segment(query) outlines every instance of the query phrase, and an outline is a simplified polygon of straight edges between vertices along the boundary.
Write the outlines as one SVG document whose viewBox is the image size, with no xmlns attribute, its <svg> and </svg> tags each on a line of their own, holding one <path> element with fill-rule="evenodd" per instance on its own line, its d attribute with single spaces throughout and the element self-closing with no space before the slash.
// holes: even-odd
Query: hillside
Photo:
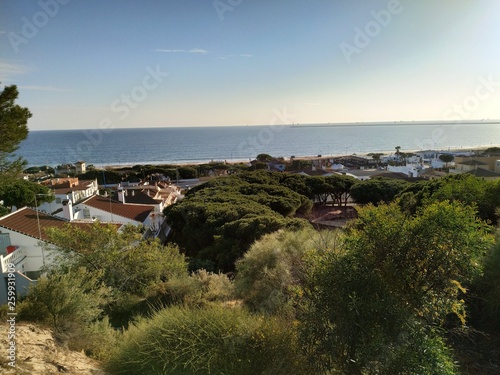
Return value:
<svg viewBox="0 0 500 375">
<path fill-rule="evenodd" d="M 103 371 L 99 369 L 99 363 L 87 357 L 82 353 L 71 351 L 57 343 L 51 330 L 33 324 L 23 323 L 16 324 L 17 343 L 16 368 L 11 368 L 6 357 L 8 349 L 7 325 L 3 322 L 0 326 L 2 334 L 0 336 L 0 350 L 2 354 L 0 358 L 0 368 L 2 374 L 57 374 L 64 373 L 74 375 L 104 375 Z"/>
</svg>

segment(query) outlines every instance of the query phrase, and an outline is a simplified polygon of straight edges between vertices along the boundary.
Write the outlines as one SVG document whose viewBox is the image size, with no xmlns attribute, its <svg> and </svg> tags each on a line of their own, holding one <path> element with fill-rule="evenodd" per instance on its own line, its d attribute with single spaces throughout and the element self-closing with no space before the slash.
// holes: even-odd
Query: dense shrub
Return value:
<svg viewBox="0 0 500 375">
<path fill-rule="evenodd" d="M 101 283 L 97 274 L 90 274 L 83 268 L 69 270 L 65 273 L 52 273 L 45 277 L 40 278 L 34 286 L 32 286 L 26 298 L 19 308 L 19 314 L 21 319 L 42 321 L 51 324 L 58 331 L 64 331 L 96 321 L 102 315 L 104 306 L 109 303 L 111 290 Z"/>
<path fill-rule="evenodd" d="M 155 317 L 148 321 L 142 321 L 125 333 L 122 341 L 116 353 L 106 364 L 107 371 L 112 375 L 157 374 L 181 375 L 229 374 L 248 375 L 263 374 L 275 375 L 286 374 L 308 374 L 301 356 L 297 349 L 293 331 L 282 321 L 276 318 L 264 318 L 252 315 L 239 308 L 224 308 L 190 309 L 174 307 L 159 311 Z"/>
<path fill-rule="evenodd" d="M 215 302 L 224 302 L 234 299 L 234 288 L 233 284 L 225 274 L 209 272 L 201 268 L 187 276 L 172 278 L 165 284 L 165 289 L 164 293 L 168 302 L 175 304 L 181 304 L 187 306 L 205 306 L 210 303 Z"/>
<path fill-rule="evenodd" d="M 474 210 L 457 202 L 444 201 L 424 206 L 414 217 L 402 211 L 397 204 L 368 206 L 358 211 L 358 218 L 345 231 L 344 253 L 328 253 L 311 267 L 304 290 L 305 296 L 299 316 L 301 342 L 318 371 L 338 371 L 350 374 L 383 373 L 392 374 L 407 373 L 452 374 L 456 372 L 450 353 L 439 334 L 430 327 L 443 326 L 452 319 L 459 325 L 466 320 L 463 296 L 467 291 L 465 287 L 481 273 L 480 263 L 491 244 L 491 238 L 485 225 L 476 219 Z"/>
<path fill-rule="evenodd" d="M 496 242 L 485 259 L 484 266 L 484 273 L 476 281 L 472 289 L 475 294 L 471 308 L 474 314 L 474 319 L 480 326 L 500 334 L 500 228 L 496 235 Z"/>
<path fill-rule="evenodd" d="M 323 253 L 327 251 L 334 251 L 341 237 L 339 233 L 331 231 L 318 232 L 309 227 L 296 232 L 283 230 L 264 236 L 256 242 L 252 246 L 236 264 L 237 273 L 235 279 L 235 286 L 238 297 L 242 299 L 245 305 L 252 310 L 268 314 L 281 313 L 279 314 L 293 315 L 294 304 L 302 293 L 302 287 L 306 277 L 308 258 L 311 253 Z"/>
<path fill-rule="evenodd" d="M 88 356 L 100 360 L 107 360 L 112 354 L 115 349 L 117 344 L 122 337 L 122 333 L 111 326 L 107 317 L 106 316 L 103 320 L 97 321 L 83 327 L 69 337 L 68 348 L 75 351 L 83 351 Z"/>
<path fill-rule="evenodd" d="M 300 228 L 309 224 L 305 221 L 293 217 L 297 213 L 306 214 L 312 209 L 312 202 L 306 197 L 279 184 L 281 174 L 265 172 L 244 172 L 239 175 L 216 179 L 192 189 L 183 201 L 165 209 L 164 213 L 172 229 L 172 238 L 189 257 L 211 263 L 215 267 L 211 271 L 234 271 L 234 262 L 246 252 L 251 244 L 263 235 L 284 228 Z"/>
</svg>

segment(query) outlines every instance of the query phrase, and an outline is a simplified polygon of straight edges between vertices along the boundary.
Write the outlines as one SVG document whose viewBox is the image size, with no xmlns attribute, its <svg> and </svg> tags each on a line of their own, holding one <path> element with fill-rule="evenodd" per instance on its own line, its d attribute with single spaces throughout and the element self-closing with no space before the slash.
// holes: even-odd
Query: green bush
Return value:
<svg viewBox="0 0 500 375">
<path fill-rule="evenodd" d="M 304 282 L 307 265 L 307 258 L 309 253 L 321 253 L 335 249 L 340 237 L 338 232 L 330 231 L 318 232 L 309 227 L 298 231 L 286 231 L 282 230 L 264 236 L 253 244 L 249 250 L 236 264 L 237 274 L 235 278 L 235 286 L 238 297 L 242 299 L 247 307 L 254 311 L 269 314 L 273 314 L 278 312 L 293 315 L 293 301 L 301 295 L 301 289 Z"/>
<path fill-rule="evenodd" d="M 189 276 L 198 284 L 203 300 L 210 302 L 215 302 L 219 301 L 222 302 L 230 300 L 234 298 L 234 287 L 231 281 L 225 274 L 208 272 L 202 269 L 197 271 Z"/>
<path fill-rule="evenodd" d="M 281 320 L 274 318 L 266 318 L 254 316 L 243 310 L 235 308 L 231 309 L 227 308 L 190 309 L 173 307 L 160 311 L 152 320 L 142 321 L 135 327 L 126 332 L 116 354 L 104 365 L 110 375 L 125 374 L 129 375 L 158 374 L 181 375 L 194 374 L 231 374 L 246 375 L 267 374 L 271 375 L 290 374 L 307 374 L 308 370 L 304 366 L 301 356 L 296 347 L 293 331 Z"/>
<path fill-rule="evenodd" d="M 483 276 L 479 277 L 473 286 L 473 290 L 476 295 L 476 300 L 472 307 L 476 316 L 474 318 L 486 329 L 495 331 L 500 334 L 500 228 L 496 235 L 496 242 L 485 259 L 484 270 Z"/>
<path fill-rule="evenodd" d="M 26 298 L 20 307 L 19 313 L 21 318 L 49 323 L 59 332 L 71 330 L 76 326 L 84 325 L 97 320 L 103 312 L 103 308 L 110 300 L 110 289 L 100 283 L 96 274 L 88 273 L 85 268 L 69 270 L 65 273 L 53 273 L 39 279 L 36 284 L 32 286 Z"/>
<path fill-rule="evenodd" d="M 109 320 L 106 316 L 103 320 L 94 322 L 89 325 L 84 327 L 76 332 L 69 338 L 68 347 L 70 350 L 79 351 L 83 351 L 88 356 L 102 361 L 108 359 L 116 348 L 116 345 L 121 337 L 121 333 L 109 325 Z"/>
<path fill-rule="evenodd" d="M 165 291 L 164 293 L 167 297 L 167 302 L 189 306 L 203 306 L 209 303 L 216 302 L 225 302 L 234 299 L 234 287 L 232 283 L 226 275 L 218 273 L 214 273 L 201 269 L 187 276 L 171 278 L 165 285 Z"/>
<path fill-rule="evenodd" d="M 393 348 L 386 362 L 381 364 L 381 370 L 377 373 L 390 374 L 408 375 L 417 374 L 450 375 L 459 373 L 453 358 L 451 349 L 447 346 L 443 339 L 435 330 L 414 324 L 410 327 L 409 331 L 401 335 L 399 345 Z"/>
</svg>

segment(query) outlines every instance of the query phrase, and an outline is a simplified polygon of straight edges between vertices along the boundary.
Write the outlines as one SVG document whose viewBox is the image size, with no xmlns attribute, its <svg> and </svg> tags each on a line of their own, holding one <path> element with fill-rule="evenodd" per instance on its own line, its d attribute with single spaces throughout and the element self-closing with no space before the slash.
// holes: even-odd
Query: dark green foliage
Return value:
<svg viewBox="0 0 500 375">
<path fill-rule="evenodd" d="M 31 167 L 24 170 L 24 173 L 29 174 L 34 174 L 40 172 L 40 167 L 38 167 L 34 166 L 36 167 Z"/>
<path fill-rule="evenodd" d="M 0 182 L 8 179 L 17 177 L 24 167 L 26 162 L 20 158 L 15 158 L 12 153 L 18 149 L 19 143 L 27 137 L 28 133 L 28 129 L 27 124 L 28 120 L 32 115 L 28 108 L 22 107 L 14 103 L 18 98 L 19 93 L 16 85 L 4 86 L 0 94 L 0 177 Z"/>
<path fill-rule="evenodd" d="M 500 155 L 500 147 L 490 147 L 486 149 L 481 153 L 488 155 Z"/>
<path fill-rule="evenodd" d="M 98 272 L 100 280 L 107 286 L 123 293 L 129 293 L 138 295 L 142 297 L 147 295 L 150 290 L 162 282 L 170 278 L 186 274 L 186 265 L 184 257 L 175 246 L 162 246 L 156 241 L 149 241 L 143 240 L 138 228 L 131 226 L 118 233 L 117 228 L 109 224 L 93 223 L 86 229 L 69 225 L 64 229 L 51 228 L 46 230 L 51 242 L 49 248 L 59 253 L 58 264 L 63 270 L 72 268 L 85 267 L 91 272 Z"/>
<path fill-rule="evenodd" d="M 302 176 L 304 175 L 290 174 L 283 174 L 280 180 L 280 184 L 304 196 L 312 199 L 313 197 L 312 191 L 307 181 L 311 177 Z"/>
<path fill-rule="evenodd" d="M 447 345 L 439 331 L 432 327 L 422 325 L 416 322 L 412 322 L 407 325 L 405 332 L 398 339 L 398 345 L 390 349 L 386 361 L 380 365 L 379 373 L 386 374 L 410 375 L 417 374 L 448 375 L 460 374 L 458 367 L 454 360 L 452 351 Z"/>
<path fill-rule="evenodd" d="M 281 175 L 280 173 L 274 173 L 263 171 L 258 171 L 256 172 L 248 172 L 242 173 L 237 176 L 237 179 L 250 183 L 254 183 L 264 185 L 275 185 L 279 184 L 280 179 Z"/>
<path fill-rule="evenodd" d="M 305 289 L 306 293 L 300 318 L 304 323 L 299 326 L 303 345 L 320 371 L 336 370 L 348 374 L 383 373 L 421 373 L 452 374 L 456 371 L 448 349 L 441 338 L 430 327 L 443 324 L 452 314 L 460 324 L 466 318 L 463 296 L 466 292 L 465 286 L 481 272 L 478 265 L 491 244 L 491 239 L 483 223 L 476 221 L 474 209 L 445 201 L 423 207 L 414 217 L 402 211 L 397 204 L 370 206 L 358 211 L 359 218 L 346 230 L 344 252 L 328 253 L 313 264 Z"/>
<path fill-rule="evenodd" d="M 54 272 L 45 277 L 40 278 L 30 290 L 28 295 L 21 305 L 20 317 L 51 323 L 56 330 L 61 331 L 72 329 L 74 325 L 80 326 L 97 320 L 103 312 L 103 308 L 110 301 L 111 290 L 102 284 L 99 277 L 96 273 L 89 273 L 83 268 L 75 268 L 64 273 Z"/>
<path fill-rule="evenodd" d="M 448 163 L 454 160 L 454 156 L 450 154 L 441 154 L 439 157 L 439 159 L 447 164 Z"/>
<path fill-rule="evenodd" d="M 186 166 L 182 166 L 184 167 L 179 167 L 178 170 L 180 177 L 180 178 L 185 179 L 192 179 L 197 177 L 198 173 L 196 169 L 192 167 Z"/>
<path fill-rule="evenodd" d="M 475 210 L 460 204 L 444 201 L 432 204 L 418 211 L 417 215 L 412 217 L 404 213 L 394 204 L 375 208 L 370 206 L 358 211 L 358 218 L 348 230 L 346 246 L 353 251 L 363 254 L 391 288 L 391 293 L 395 294 L 405 306 L 413 308 L 416 313 L 430 322 L 441 322 L 449 311 L 461 315 L 462 302 L 458 302 L 460 294 L 464 292 L 462 285 L 473 279 L 480 271 L 477 266 L 491 246 L 491 238 L 485 225 L 475 219 Z"/>
<path fill-rule="evenodd" d="M 236 268 L 235 288 L 238 295 L 247 307 L 253 311 L 266 314 L 278 314 L 293 317 L 295 305 L 301 297 L 306 277 L 308 265 L 308 258 L 311 252 L 318 253 L 324 253 L 330 251 L 335 251 L 338 246 L 341 237 L 339 233 L 334 231 L 327 231 L 319 232 L 311 228 L 307 228 L 299 231 L 289 231 L 285 230 L 272 233 L 263 237 L 254 243 L 251 247 L 237 263 Z"/>
<path fill-rule="evenodd" d="M 189 256 L 211 261 L 215 267 L 214 271 L 229 271 L 234 269 L 234 263 L 249 247 L 252 243 L 263 235 L 282 228 L 294 228 L 303 227 L 306 223 L 292 217 L 297 213 L 307 214 L 313 205 L 309 199 L 279 184 L 280 174 L 265 172 L 244 172 L 237 175 L 218 179 L 193 188 L 182 202 L 167 208 L 164 212 L 174 232 L 174 238 Z"/>
<path fill-rule="evenodd" d="M 466 174 L 458 174 L 456 175 L 450 175 L 440 179 L 428 181 L 421 181 L 408 185 L 398 196 L 401 206 L 411 213 L 415 213 L 418 207 L 422 207 L 431 203 L 446 200 L 459 202 L 476 208 L 481 219 L 491 221 L 493 224 L 497 222 L 495 211 L 500 205 L 500 180 L 489 181 Z"/>
<path fill-rule="evenodd" d="M 312 166 L 312 162 L 307 160 L 304 160 L 292 159 L 290 164 L 288 165 L 287 166 L 287 170 L 294 171 L 299 171 L 304 169 L 309 168 Z"/>
<path fill-rule="evenodd" d="M 42 185 L 22 179 L 14 179 L 0 185 L 0 200 L 4 200 L 4 206 L 9 207 L 14 207 L 20 208 L 26 206 L 35 207 L 35 194 L 36 196 L 36 201 L 39 206 L 42 202 L 50 202 L 53 198 L 49 189 Z"/>
<path fill-rule="evenodd" d="M 97 178 L 98 184 L 103 184 L 105 179 L 106 184 L 115 184 L 121 182 L 123 176 L 120 172 L 105 170 L 91 170 L 79 175 L 79 179 L 86 180 L 93 180 Z"/>
<path fill-rule="evenodd" d="M 495 246 L 492 247 L 485 259 L 484 266 L 484 273 L 475 282 L 472 288 L 475 295 L 473 299 L 471 299 L 474 318 L 478 325 L 496 333 L 500 333 L 500 230 L 497 230 Z"/>
<path fill-rule="evenodd" d="M 311 365 L 316 367 L 318 372 L 336 369 L 344 374 L 361 374 L 363 369 L 370 368 L 372 362 L 384 355 L 389 345 L 395 341 L 407 318 L 407 313 L 398 306 L 397 298 L 389 292 L 388 287 L 374 269 L 364 262 L 360 254 L 352 254 L 340 255 L 336 253 L 331 253 L 326 256 L 315 270 L 306 289 L 306 308 L 300 319 L 305 322 L 301 327 L 302 344 L 311 357 Z"/>
<path fill-rule="evenodd" d="M 370 180 L 356 182 L 350 189 L 350 193 L 355 202 L 362 204 L 372 204 L 377 205 L 380 203 L 389 203 L 410 184 L 403 180 L 384 178 L 375 178 Z"/>
<path fill-rule="evenodd" d="M 326 177 L 312 177 L 306 178 L 305 183 L 312 197 L 317 201 L 324 205 L 325 205 L 330 201 L 332 204 L 340 206 L 347 203 L 350 193 L 351 187 L 358 181 L 353 177 L 341 175 L 333 175 Z"/>
<path fill-rule="evenodd" d="M 2 205 L 0 203 L 0 217 L 5 215 L 9 213 L 9 209 L 8 209 Z"/>
<path fill-rule="evenodd" d="M 55 169 L 52 167 L 44 165 L 39 167 L 37 166 L 30 167 L 24 170 L 23 172 L 27 174 L 35 174 L 40 172 L 44 172 L 48 174 L 53 174 L 55 173 Z"/>
<path fill-rule="evenodd" d="M 256 160 L 261 161 L 259 162 L 264 162 L 272 160 L 273 158 L 272 156 L 268 154 L 263 153 L 258 155 L 257 154 Z"/>
<path fill-rule="evenodd" d="M 125 334 L 116 354 L 105 366 L 108 373 L 112 375 L 124 374 L 177 375 L 233 374 L 244 375 L 267 374 L 272 375 L 311 374 L 297 348 L 293 332 L 287 324 L 278 318 L 263 318 L 251 315 L 242 309 L 214 307 L 203 309 L 170 308 L 160 311 L 150 321 L 140 321 L 136 328 L 132 328 Z"/>
</svg>

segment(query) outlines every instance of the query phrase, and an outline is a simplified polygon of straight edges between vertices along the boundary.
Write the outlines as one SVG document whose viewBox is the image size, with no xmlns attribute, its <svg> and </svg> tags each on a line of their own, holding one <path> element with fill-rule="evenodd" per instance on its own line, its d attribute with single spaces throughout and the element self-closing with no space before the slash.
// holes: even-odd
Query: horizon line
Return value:
<svg viewBox="0 0 500 375">
<path fill-rule="evenodd" d="M 478 124 L 500 124 L 500 119 L 473 119 L 469 120 L 403 120 L 381 121 L 368 121 L 346 122 L 332 122 L 310 123 L 269 124 L 248 124 L 226 125 L 186 125 L 182 126 L 174 125 L 151 126 L 123 127 L 111 127 L 105 130 L 131 129 L 149 129 L 172 128 L 189 128 L 230 127 L 242 127 L 253 126 L 257 127 L 268 126 L 279 126 L 302 127 L 317 127 L 340 126 L 380 125 L 442 125 L 453 124 L 457 125 Z M 61 129 L 29 129 L 29 131 L 69 131 L 99 130 L 101 128 L 83 128 Z"/>
</svg>

